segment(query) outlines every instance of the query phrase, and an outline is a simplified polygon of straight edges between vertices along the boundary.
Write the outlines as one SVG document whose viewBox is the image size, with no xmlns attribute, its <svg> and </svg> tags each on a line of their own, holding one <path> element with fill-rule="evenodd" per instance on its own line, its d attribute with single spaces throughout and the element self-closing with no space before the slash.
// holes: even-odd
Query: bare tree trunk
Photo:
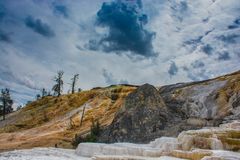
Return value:
<svg viewBox="0 0 240 160">
<path fill-rule="evenodd" d="M 75 93 L 75 88 L 76 82 L 78 78 L 79 74 L 75 74 L 73 78 L 72 79 L 72 94 Z"/>
<path fill-rule="evenodd" d="M 61 94 L 61 80 L 59 76 L 58 85 L 58 98 Z"/>
<path fill-rule="evenodd" d="M 3 101 L 3 120 L 5 120 L 6 108 L 6 101 L 4 96 Z"/>
<path fill-rule="evenodd" d="M 83 110 L 81 119 L 80 126 L 81 128 L 82 124 L 85 111 L 86 104 L 85 103 Z"/>
<path fill-rule="evenodd" d="M 72 88 L 72 95 L 75 91 L 75 80 L 76 82 L 75 78 L 75 76 L 73 81 Z"/>
</svg>

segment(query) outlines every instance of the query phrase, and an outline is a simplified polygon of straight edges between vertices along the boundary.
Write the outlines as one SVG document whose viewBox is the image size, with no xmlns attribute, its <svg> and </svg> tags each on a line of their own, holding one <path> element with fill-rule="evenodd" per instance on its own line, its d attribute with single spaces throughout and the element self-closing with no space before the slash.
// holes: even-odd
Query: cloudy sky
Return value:
<svg viewBox="0 0 240 160">
<path fill-rule="evenodd" d="M 75 74 L 79 73 L 78 87 L 85 89 L 100 86 L 123 83 L 136 84 L 150 83 L 159 86 L 172 83 L 202 80 L 235 71 L 240 69 L 240 5 L 239 0 L 142 0 L 20 0 L 0 0 L 0 88 L 7 87 L 11 89 L 15 103 L 20 104 L 33 99 L 41 88 L 51 89 L 53 85 L 53 78 L 57 71 L 64 70 L 64 88 L 65 94 L 69 89 L 70 78 Z"/>
</svg>

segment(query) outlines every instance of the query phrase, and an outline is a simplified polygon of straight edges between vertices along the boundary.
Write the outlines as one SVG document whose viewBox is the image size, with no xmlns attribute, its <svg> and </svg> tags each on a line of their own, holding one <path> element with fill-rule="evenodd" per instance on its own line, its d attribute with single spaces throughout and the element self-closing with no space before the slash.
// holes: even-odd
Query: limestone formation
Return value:
<svg viewBox="0 0 240 160">
<path fill-rule="evenodd" d="M 184 131 L 179 134 L 178 138 L 164 137 L 159 138 L 147 144 L 118 143 L 109 144 L 101 143 L 81 143 L 76 150 L 76 154 L 82 156 L 91 157 L 95 157 L 92 159 L 100 160 L 104 159 L 113 160 L 129 160 L 156 159 L 161 158 L 165 156 L 179 158 L 183 159 L 198 160 L 221 160 L 225 159 L 230 160 L 236 160 L 240 159 L 240 121 L 233 121 L 232 123 L 224 124 L 217 127 L 211 127 L 205 128 L 198 130 L 194 130 Z"/>
</svg>

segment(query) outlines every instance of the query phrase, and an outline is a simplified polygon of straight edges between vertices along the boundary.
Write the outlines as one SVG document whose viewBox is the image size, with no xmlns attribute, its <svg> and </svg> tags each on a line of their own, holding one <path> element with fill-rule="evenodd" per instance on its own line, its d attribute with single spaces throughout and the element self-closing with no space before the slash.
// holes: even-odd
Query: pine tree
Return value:
<svg viewBox="0 0 240 160">
<path fill-rule="evenodd" d="M 41 97 L 41 95 L 39 94 L 36 95 L 36 100 L 39 100 Z"/>
<path fill-rule="evenodd" d="M 12 100 L 10 95 L 10 91 L 7 87 L 6 89 L 2 89 L 0 99 L 2 103 L 2 105 L 0 105 L 1 111 L 2 116 L 3 114 L 3 120 L 5 120 L 5 115 L 11 113 L 13 110 L 12 106 L 13 104 L 13 100 Z"/>
</svg>

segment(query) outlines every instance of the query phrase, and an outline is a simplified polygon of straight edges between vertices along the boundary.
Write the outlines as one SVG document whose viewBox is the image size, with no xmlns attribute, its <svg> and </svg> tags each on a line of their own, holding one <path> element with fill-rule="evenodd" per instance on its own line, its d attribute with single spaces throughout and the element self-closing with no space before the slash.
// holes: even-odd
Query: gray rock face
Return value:
<svg viewBox="0 0 240 160">
<path fill-rule="evenodd" d="M 160 130 L 162 130 L 166 127 L 165 125 L 168 120 L 168 113 L 167 108 L 164 103 L 161 97 L 156 88 L 148 84 L 145 84 L 137 89 L 136 91 L 132 93 L 126 98 L 124 106 L 121 109 L 117 114 L 112 124 L 108 130 L 108 133 L 105 133 L 104 141 L 111 142 L 117 142 L 115 141 L 121 142 L 125 141 L 130 142 L 140 142 L 144 140 L 148 141 L 148 136 L 152 137 L 152 135 Z"/>
<path fill-rule="evenodd" d="M 163 99 L 156 88 L 153 85 L 146 84 L 141 86 L 134 92 L 130 94 L 126 97 L 124 105 L 116 115 L 112 123 L 102 134 L 99 139 L 99 142 L 105 142 L 109 143 L 116 142 L 125 142 L 146 143 L 156 138 L 163 136 L 177 136 L 181 131 L 195 128 L 199 128 L 199 126 L 195 127 L 185 124 L 188 122 L 184 120 L 186 116 L 184 112 L 175 108 L 170 108 L 166 106 Z"/>
<path fill-rule="evenodd" d="M 216 79 L 200 82 L 175 84 L 175 85 L 164 86 L 157 90 L 154 86 L 147 84 L 141 86 L 135 91 L 127 96 L 124 104 L 121 109 L 117 112 L 111 125 L 107 128 L 105 130 L 99 138 L 99 142 L 125 142 L 146 143 L 156 138 L 163 136 L 177 136 L 181 131 L 195 129 L 199 129 L 206 126 L 217 126 L 222 123 L 229 122 L 240 118 L 240 72 L 225 76 Z"/>
</svg>

